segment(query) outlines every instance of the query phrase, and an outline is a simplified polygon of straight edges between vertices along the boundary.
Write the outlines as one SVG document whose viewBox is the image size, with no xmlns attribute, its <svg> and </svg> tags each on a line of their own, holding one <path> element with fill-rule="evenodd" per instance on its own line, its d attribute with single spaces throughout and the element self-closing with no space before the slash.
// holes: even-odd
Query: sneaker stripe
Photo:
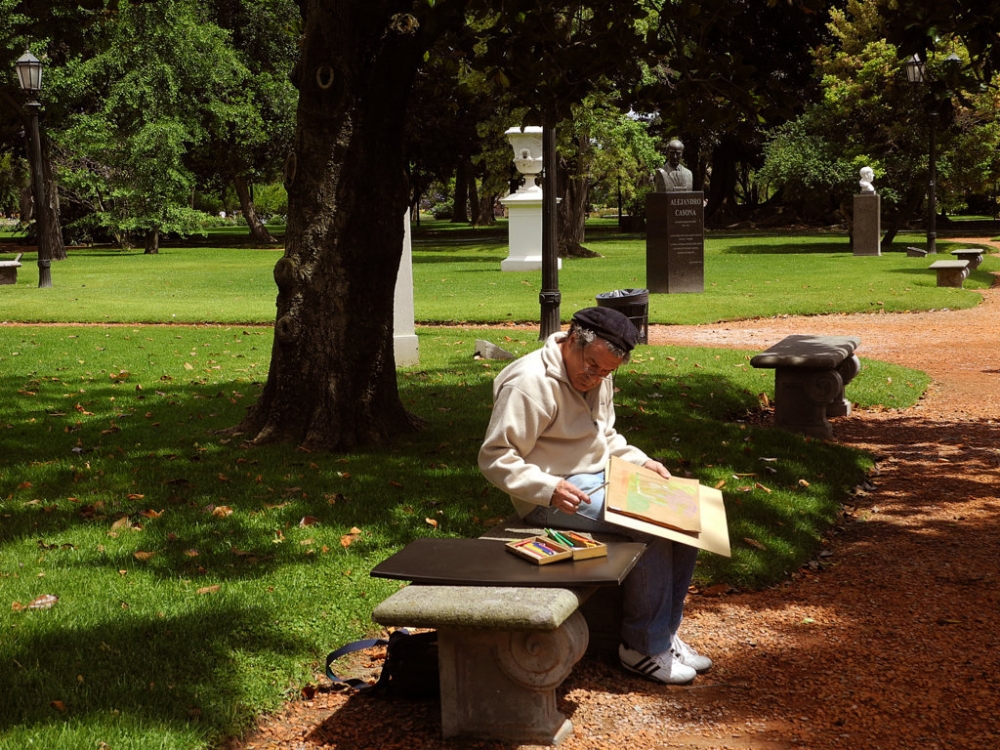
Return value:
<svg viewBox="0 0 1000 750">
<path fill-rule="evenodd" d="M 642 674 L 648 676 L 660 669 L 660 665 L 648 656 L 644 656 L 641 660 L 634 665 L 635 670 Z"/>
</svg>

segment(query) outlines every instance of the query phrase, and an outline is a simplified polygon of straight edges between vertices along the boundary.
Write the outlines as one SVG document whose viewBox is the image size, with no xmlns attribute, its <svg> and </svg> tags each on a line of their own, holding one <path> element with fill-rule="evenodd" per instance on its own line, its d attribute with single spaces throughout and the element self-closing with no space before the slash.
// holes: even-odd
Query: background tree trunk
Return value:
<svg viewBox="0 0 1000 750">
<path fill-rule="evenodd" d="M 455 168 L 455 178 L 453 202 L 453 212 L 451 222 L 456 223 L 469 223 L 469 213 L 468 209 L 469 201 L 469 179 L 470 173 L 467 157 L 460 156 Z"/>
<path fill-rule="evenodd" d="M 582 244 L 585 239 L 585 228 L 589 187 L 589 180 L 585 178 L 571 178 L 566 180 L 558 209 L 559 257 L 598 257 L 598 254 L 585 248 Z"/>
<path fill-rule="evenodd" d="M 144 237 L 144 254 L 158 254 L 159 246 L 159 238 L 160 234 L 159 230 L 152 230 Z"/>
<path fill-rule="evenodd" d="M 569 158 L 560 157 L 558 167 L 559 196 L 561 200 L 557 207 L 558 227 L 558 253 L 560 257 L 599 257 L 599 254 L 589 250 L 582 245 L 585 240 L 585 232 L 589 194 L 589 178 L 585 176 L 588 171 L 587 167 L 581 165 L 590 146 L 587 137 L 582 135 L 577 137 L 576 154 Z"/>
<path fill-rule="evenodd" d="M 481 208 L 479 194 L 474 165 L 469 159 L 466 164 L 468 194 L 469 218 L 470 222 L 473 226 L 477 226 L 481 224 L 480 213 Z"/>
<path fill-rule="evenodd" d="M 392 2 L 346 3 L 333 0 L 302 0 L 304 35 L 301 58 L 291 76 L 300 93 L 294 146 L 286 164 L 285 184 L 290 198 L 285 253 L 273 270 L 278 287 L 276 326 L 268 379 L 258 401 L 235 431 L 245 433 L 253 444 L 291 440 L 311 449 L 347 450 L 363 444 L 383 444 L 420 424 L 406 411 L 399 398 L 393 348 L 393 308 L 396 273 L 402 253 L 403 219 L 409 198 L 402 144 L 403 115 L 423 47 L 410 18 Z"/>
<path fill-rule="evenodd" d="M 245 175 L 235 175 L 232 180 L 240 203 L 242 212 L 249 228 L 252 242 L 257 245 L 276 244 L 277 240 L 273 237 L 259 217 L 251 197 L 248 183 Z"/>
<path fill-rule="evenodd" d="M 54 178 L 51 166 L 49 144 L 48 140 L 43 133 L 41 137 L 43 157 L 42 165 L 44 188 L 46 204 L 37 212 L 39 244 L 47 248 L 47 253 L 39 257 L 47 257 L 53 260 L 65 260 L 67 256 L 61 226 L 59 196 L 58 186 Z"/>
</svg>

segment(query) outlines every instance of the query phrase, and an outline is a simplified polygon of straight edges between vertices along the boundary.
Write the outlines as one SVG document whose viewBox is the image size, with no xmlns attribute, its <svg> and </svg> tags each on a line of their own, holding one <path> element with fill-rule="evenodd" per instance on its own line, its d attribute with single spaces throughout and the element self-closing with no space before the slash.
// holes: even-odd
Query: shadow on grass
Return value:
<svg viewBox="0 0 1000 750">
<path fill-rule="evenodd" d="M 833 242 L 792 244 L 784 241 L 772 245 L 760 243 L 744 244 L 730 244 L 720 250 L 720 254 L 729 255 L 766 255 L 770 254 L 785 255 L 842 253 L 846 255 L 853 254 L 850 245 L 844 240 L 842 244 Z"/>
<path fill-rule="evenodd" d="M 0 673 L 0 733 L 14 729 L 32 735 L 50 729 L 58 736 L 62 724 L 130 724 L 133 730 L 220 737 L 247 726 L 254 713 L 249 700 L 240 698 L 246 684 L 233 657 L 235 653 L 276 654 L 293 653 L 303 648 L 294 634 L 283 631 L 270 609 L 232 600 L 208 613 L 203 609 L 185 614 L 134 615 L 123 609 L 119 617 L 90 627 L 81 623 L 94 618 L 68 611 L 72 604 L 61 602 L 51 611 L 26 611 L 5 634 L 7 665 Z M 30 618 L 58 618 L 65 624 L 39 633 L 31 625 Z"/>
</svg>

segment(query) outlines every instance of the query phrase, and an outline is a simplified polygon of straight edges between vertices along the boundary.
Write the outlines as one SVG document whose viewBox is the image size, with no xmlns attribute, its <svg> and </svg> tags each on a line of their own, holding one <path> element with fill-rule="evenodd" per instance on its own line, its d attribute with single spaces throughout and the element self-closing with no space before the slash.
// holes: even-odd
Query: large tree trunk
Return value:
<svg viewBox="0 0 1000 750">
<path fill-rule="evenodd" d="M 248 183 L 245 175 L 235 175 L 233 179 L 234 185 L 241 207 L 243 215 L 248 225 L 252 242 L 258 245 L 274 244 L 278 241 L 273 237 L 259 217 L 251 197 Z"/>
<path fill-rule="evenodd" d="M 305 25 L 302 52 L 292 78 L 300 93 L 294 146 L 286 164 L 285 184 L 290 198 L 285 253 L 273 270 L 278 289 L 275 335 L 268 378 L 260 398 L 237 429 L 254 444 L 291 440 L 312 449 L 348 450 L 363 444 L 383 444 L 416 427 L 419 421 L 405 410 L 398 394 L 393 345 L 394 287 L 404 239 L 403 218 L 408 201 L 402 133 L 408 96 L 423 47 L 403 3 L 370 2 L 363 5 L 332 0 L 300 0 Z"/>
</svg>

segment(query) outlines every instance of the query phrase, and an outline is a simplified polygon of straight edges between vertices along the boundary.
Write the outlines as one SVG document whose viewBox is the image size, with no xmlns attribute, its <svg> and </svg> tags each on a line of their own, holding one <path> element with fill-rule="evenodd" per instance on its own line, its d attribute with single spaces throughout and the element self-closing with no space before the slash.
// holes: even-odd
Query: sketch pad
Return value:
<svg viewBox="0 0 1000 750">
<path fill-rule="evenodd" d="M 613 509 L 617 507 L 628 507 L 628 501 L 618 496 L 629 485 L 621 480 L 622 464 L 625 464 L 625 474 L 629 474 L 637 467 L 649 481 L 658 481 L 666 485 L 668 481 L 653 472 L 613 457 L 609 463 L 606 477 L 608 481 L 604 506 L 604 520 L 609 523 L 686 544 L 727 557 L 731 556 L 729 536 L 725 509 L 721 491 L 698 484 L 699 531 L 685 531 L 644 520 L 634 507 L 626 513 Z"/>
</svg>

